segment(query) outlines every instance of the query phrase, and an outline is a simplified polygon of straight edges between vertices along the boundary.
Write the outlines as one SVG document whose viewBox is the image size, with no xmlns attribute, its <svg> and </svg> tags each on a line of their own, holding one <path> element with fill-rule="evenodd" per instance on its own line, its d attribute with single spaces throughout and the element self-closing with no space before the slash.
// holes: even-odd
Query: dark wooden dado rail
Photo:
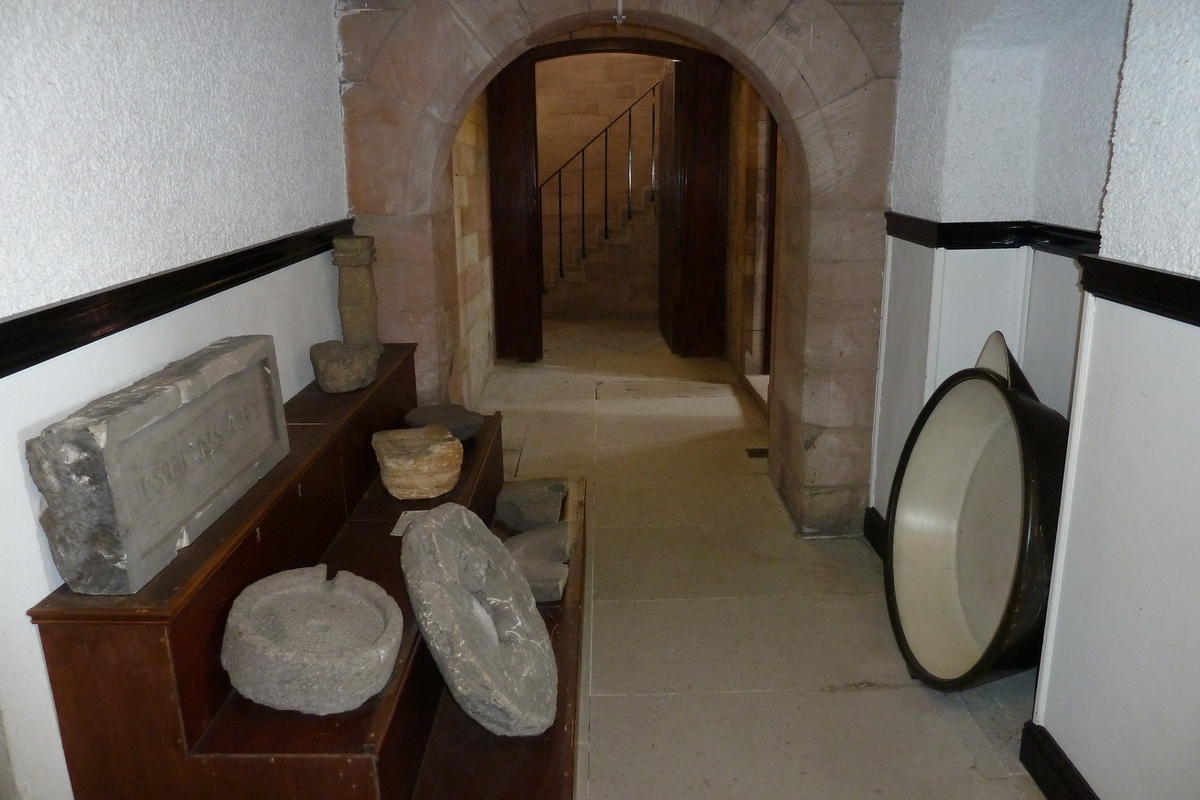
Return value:
<svg viewBox="0 0 1200 800">
<path fill-rule="evenodd" d="M 0 323 L 0 379 L 85 345 L 329 250 L 335 236 L 352 234 L 353 219 L 343 219 L 81 297 L 16 316 Z"/>
<path fill-rule="evenodd" d="M 464 466 L 455 489 L 434 500 L 400 502 L 384 492 L 369 437 L 375 430 L 402 427 L 404 414 L 416 405 L 413 345 L 387 345 L 376 384 L 358 392 L 327 396 L 311 385 L 284 405 L 292 452 L 137 594 L 113 597 L 81 595 L 62 587 L 29 612 L 39 628 L 76 800 L 142 800 L 146 798 L 420 800 L 467 797 L 479 800 L 564 800 L 573 794 L 584 556 L 581 539 L 563 603 L 538 606 L 548 624 L 559 667 L 559 712 L 554 727 L 540 737 L 495 737 L 464 714 L 450 696 L 417 629 L 400 568 L 400 538 L 389 535 L 401 512 L 457 501 L 490 522 L 503 477 L 500 414 L 487 418 L 481 432 L 464 446 Z M 332 575 L 343 568 L 379 584 L 400 604 L 406 625 L 396 668 L 384 691 L 353 711 L 327 716 L 278 711 L 249 702 L 232 689 L 219 660 L 225 620 L 234 598 L 249 584 L 276 571 L 326 562 Z M 582 486 L 573 486 L 569 517 L 582 537 Z"/>
</svg>

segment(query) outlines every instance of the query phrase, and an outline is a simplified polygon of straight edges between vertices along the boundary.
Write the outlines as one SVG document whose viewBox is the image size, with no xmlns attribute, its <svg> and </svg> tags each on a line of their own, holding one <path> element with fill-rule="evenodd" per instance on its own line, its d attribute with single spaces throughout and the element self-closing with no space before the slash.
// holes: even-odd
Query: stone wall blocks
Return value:
<svg viewBox="0 0 1200 800">
<path fill-rule="evenodd" d="M 718 9 L 722 4 L 721 0 L 626 0 L 624 7 L 625 13 L 635 18 L 640 17 L 644 11 L 686 21 L 707 30 L 710 28 Z"/>
<path fill-rule="evenodd" d="M 876 370 L 852 370 L 838 371 L 815 369 L 809 369 L 804 372 L 801 418 L 805 424 L 835 428 L 856 427 L 870 427 L 873 423 L 873 413 Z"/>
<path fill-rule="evenodd" d="M 900 60 L 900 31 L 901 5 L 897 3 L 843 3 L 835 2 L 834 6 L 852 31 L 870 62 L 877 77 L 897 78 Z"/>
<path fill-rule="evenodd" d="M 449 4 L 483 46 L 495 57 L 502 55 L 515 45 L 523 46 L 533 33 L 533 28 L 519 0 L 448 0 Z"/>
<path fill-rule="evenodd" d="M 569 32 L 584 24 L 590 13 L 589 0 L 520 0 L 520 4 L 525 12 L 538 43 L 544 42 L 560 34 Z"/>
<path fill-rule="evenodd" d="M 829 151 L 820 155 L 822 171 L 818 172 L 816 165 L 810 164 L 813 177 L 812 201 L 814 205 L 867 208 L 883 208 L 887 206 L 887 189 L 890 172 L 895 119 L 895 80 L 878 79 L 841 97 L 819 110 L 825 134 L 819 140 Z"/>
<path fill-rule="evenodd" d="M 807 292 L 810 298 L 846 303 L 872 304 L 878 310 L 882 305 L 883 265 L 877 261 L 846 261 L 814 260 L 809 263 Z"/>
<path fill-rule="evenodd" d="M 364 10 L 342 16 L 339 21 L 340 49 L 343 81 L 356 83 L 364 81 L 371 65 L 382 45 L 408 9 L 406 3 L 404 9 Z"/>
<path fill-rule="evenodd" d="M 370 84 L 356 84 L 342 95 L 345 114 L 347 182 L 352 213 L 373 215 L 427 213 L 435 207 L 452 208 L 452 182 L 447 178 L 443 188 L 438 178 L 449 171 L 437 169 L 444 141 L 447 161 L 455 131 L 443 122 L 402 103 Z"/>
<path fill-rule="evenodd" d="M 879 333 L 879 319 L 828 319 L 817 317 L 811 317 L 807 320 L 805 364 L 810 367 L 839 370 L 850 369 L 874 369 L 877 361 Z"/>
<path fill-rule="evenodd" d="M 433 2 L 414 3 L 405 16 L 404 25 L 398 25 L 380 48 L 368 73 L 367 80 L 383 89 L 405 104 L 420 110 L 445 123 L 457 126 L 476 94 L 468 91 L 493 64 L 494 58 L 449 3 Z M 420 140 L 402 140 L 406 145 Z"/>
<path fill-rule="evenodd" d="M 875 208 L 813 208 L 810 213 L 812 224 L 810 256 L 815 261 L 857 261 L 872 262 L 882 266 L 886 251 L 886 223 L 883 207 Z"/>
<path fill-rule="evenodd" d="M 782 11 L 762 37 L 748 52 L 752 60 L 773 66 L 763 69 L 767 76 L 779 81 L 786 74 L 783 70 L 801 72 L 815 99 L 815 106 L 824 106 L 874 78 L 874 71 L 858 40 L 841 16 L 826 0 L 795 0 Z M 806 113 L 797 106 L 792 117 Z"/>
<path fill-rule="evenodd" d="M 792 425 L 792 452 L 801 456 L 791 462 L 800 464 L 799 476 L 804 486 L 828 486 L 866 484 L 869 477 L 871 445 L 871 427 L 828 427 L 803 423 Z"/>
<path fill-rule="evenodd" d="M 356 235 L 374 236 L 377 263 L 398 263 L 411 259 L 425 260 L 434 258 L 432 242 L 432 218 L 430 214 L 399 215 L 358 214 L 355 218 L 354 227 Z"/>
<path fill-rule="evenodd" d="M 747 51 L 760 40 L 791 0 L 734 0 L 722 4 L 712 20 L 711 27 L 713 33 L 725 40 L 737 51 Z"/>
<path fill-rule="evenodd" d="M 803 520 L 800 535 L 808 537 L 850 537 L 862 535 L 863 516 L 868 494 L 867 485 L 861 484 L 848 486 L 789 486 L 789 506 L 798 510 L 798 517 Z"/>
</svg>

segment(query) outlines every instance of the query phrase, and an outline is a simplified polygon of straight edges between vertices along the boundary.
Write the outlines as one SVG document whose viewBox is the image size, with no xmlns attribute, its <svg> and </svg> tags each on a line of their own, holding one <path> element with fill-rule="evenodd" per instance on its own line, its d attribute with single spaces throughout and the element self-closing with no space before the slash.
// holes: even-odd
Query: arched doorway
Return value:
<svg viewBox="0 0 1200 800">
<path fill-rule="evenodd" d="M 788 158 L 783 166 L 776 273 L 769 458 L 771 476 L 803 532 L 835 536 L 860 531 L 869 474 L 871 423 L 884 252 L 884 218 L 894 116 L 894 79 L 876 68 L 878 49 L 897 46 L 898 30 L 859 36 L 862 15 L 847 19 L 828 0 L 793 0 L 781 12 L 767 14 L 750 5 L 703 2 L 673 5 L 671 14 L 658 11 L 659 3 L 630 4 L 620 35 L 684 36 L 727 60 L 751 81 L 778 119 Z M 381 338 L 418 342 L 418 389 L 426 402 L 447 396 L 454 358 L 457 315 L 450 152 L 457 129 L 472 102 L 499 71 L 527 49 L 590 26 L 599 34 L 618 34 L 608 11 L 579 13 L 575 6 L 549 0 L 504 0 L 487 4 L 420 1 L 398 10 L 383 2 L 342 19 L 348 185 L 357 231 L 376 236 Z"/>
<path fill-rule="evenodd" d="M 537 171 L 534 71 L 537 63 L 586 54 L 623 53 L 655 56 L 668 61 L 670 67 L 669 92 L 670 113 L 663 112 L 659 237 L 659 327 L 672 351 L 687 356 L 723 356 L 725 349 L 725 295 L 728 219 L 730 66 L 726 61 L 693 47 L 647 38 L 605 37 L 563 41 L 532 48 L 512 63 L 489 85 L 488 97 L 496 316 L 497 355 L 533 360 L 541 357 L 541 295 L 545 287 L 542 252 L 541 176 Z"/>
</svg>

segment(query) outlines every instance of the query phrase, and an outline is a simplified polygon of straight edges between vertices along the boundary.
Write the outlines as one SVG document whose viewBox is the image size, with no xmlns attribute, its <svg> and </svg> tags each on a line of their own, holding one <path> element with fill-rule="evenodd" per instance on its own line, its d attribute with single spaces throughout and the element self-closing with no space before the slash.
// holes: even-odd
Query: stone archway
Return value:
<svg viewBox="0 0 1200 800">
<path fill-rule="evenodd" d="M 782 9 L 760 2 L 628 0 L 622 36 L 650 28 L 689 38 L 729 61 L 752 82 L 779 122 L 789 159 L 783 172 L 770 413 L 770 476 L 805 534 L 836 535 L 860 532 L 869 474 L 871 431 L 885 239 L 884 217 L 893 133 L 899 5 L 836 5 L 826 0 L 792 0 Z M 357 10 L 342 18 L 345 123 L 349 197 L 358 232 L 376 237 L 381 337 L 386 341 L 417 341 L 418 389 L 425 400 L 445 397 L 454 355 L 457 321 L 451 149 L 457 130 L 473 100 L 502 67 L 525 50 L 576 29 L 611 24 L 612 10 L 588 11 L 585 0 L 417 0 L 398 10 L 390 0 L 353 0 Z"/>
</svg>

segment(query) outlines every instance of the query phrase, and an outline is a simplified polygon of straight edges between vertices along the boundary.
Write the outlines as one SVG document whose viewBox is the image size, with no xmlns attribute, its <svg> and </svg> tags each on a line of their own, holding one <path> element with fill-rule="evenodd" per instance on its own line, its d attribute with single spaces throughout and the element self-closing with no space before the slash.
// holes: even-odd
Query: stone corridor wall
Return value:
<svg viewBox="0 0 1200 800">
<path fill-rule="evenodd" d="M 456 251 L 457 301 L 459 329 L 451 371 L 449 392 L 451 400 L 471 408 L 478 399 L 495 360 L 494 327 L 494 310 L 492 296 L 492 256 L 489 189 L 486 94 L 482 94 L 471 107 L 455 139 L 452 154 L 454 189 L 454 220 Z"/>
<path fill-rule="evenodd" d="M 723 2 L 719 0 L 628 0 L 625 25 L 611 26 L 612 9 L 592 11 L 586 0 L 412 0 L 342 0 L 343 95 L 349 198 L 362 232 L 377 236 L 381 338 L 418 341 L 418 391 L 424 400 L 447 396 L 458 325 L 450 153 L 457 130 L 478 94 L 505 65 L 529 48 L 576 30 L 613 35 L 687 37 L 727 60 L 753 84 L 778 121 L 789 158 L 785 164 L 776 296 L 776 331 L 770 423 L 769 472 L 802 532 L 815 536 L 859 533 L 869 474 L 870 415 L 877 350 L 888 176 L 892 152 L 900 4 L 811 0 Z"/>
</svg>

